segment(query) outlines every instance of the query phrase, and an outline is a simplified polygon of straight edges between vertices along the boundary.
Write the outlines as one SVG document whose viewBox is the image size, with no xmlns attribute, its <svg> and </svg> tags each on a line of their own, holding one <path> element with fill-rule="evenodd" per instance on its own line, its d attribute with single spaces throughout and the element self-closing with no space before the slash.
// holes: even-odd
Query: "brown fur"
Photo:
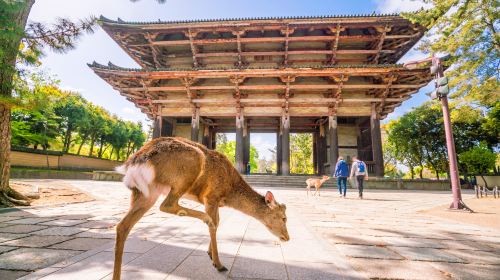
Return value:
<svg viewBox="0 0 500 280">
<path fill-rule="evenodd" d="M 307 186 L 306 188 L 307 192 L 307 196 L 309 195 L 310 189 L 313 185 L 314 186 L 316 191 L 315 192 L 313 195 L 316 195 L 317 192 L 320 197 L 320 191 L 319 193 L 320 188 L 324 182 L 330 179 L 331 178 L 327 176 L 323 176 L 322 179 L 312 178 L 307 179 L 306 182 Z"/>
<path fill-rule="evenodd" d="M 217 249 L 216 232 L 219 222 L 218 207 L 227 206 L 238 210 L 259 220 L 274 234 L 284 241 L 290 240 L 286 226 L 286 205 L 275 202 L 273 194 L 268 191 L 265 197 L 257 193 L 247 184 L 225 156 L 202 145 L 182 138 L 162 137 L 148 142 L 125 163 L 126 167 L 139 164 L 149 164 L 154 167 L 155 175 L 153 183 L 149 186 L 150 194 L 146 198 L 138 189 L 132 188 L 131 206 L 129 212 L 117 226 L 117 234 L 115 252 L 115 259 L 113 279 L 120 279 L 122 256 L 124 243 L 132 227 L 156 201 L 160 194 L 165 193 L 170 187 L 170 191 L 160 206 L 160 210 L 168 213 L 199 218 L 208 225 L 211 239 L 208 252 L 215 267 L 220 271 L 227 270 L 220 262 Z M 179 206 L 178 201 L 182 196 L 186 196 L 205 205 L 205 212 L 198 211 Z"/>
</svg>

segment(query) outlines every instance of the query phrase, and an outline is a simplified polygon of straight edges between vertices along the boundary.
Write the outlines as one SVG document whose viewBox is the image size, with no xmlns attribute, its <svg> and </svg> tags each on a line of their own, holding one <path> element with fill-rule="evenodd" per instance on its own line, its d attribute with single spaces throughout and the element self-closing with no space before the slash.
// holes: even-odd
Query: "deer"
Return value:
<svg viewBox="0 0 500 280">
<path fill-rule="evenodd" d="M 131 201 L 129 210 L 116 227 L 115 256 L 113 275 L 114 280 L 120 280 L 123 251 L 125 242 L 132 228 L 153 205 L 161 195 L 166 195 L 159 208 L 163 212 L 180 216 L 192 217 L 203 221 L 208 227 L 210 240 L 207 252 L 212 261 L 213 266 L 220 272 L 227 271 L 226 267 L 221 264 L 218 254 L 216 233 L 219 223 L 219 208 L 226 206 L 237 210 L 258 220 L 274 235 L 284 242 L 290 240 L 287 227 L 286 205 L 277 202 L 273 194 L 268 190 L 264 196 L 256 191 L 247 183 L 224 155 L 216 151 L 207 149 L 204 145 L 179 137 L 162 137 L 151 140 L 139 150 L 128 158 L 124 164 L 115 170 L 124 175 L 123 182 L 131 191 Z M 181 198 L 189 199 L 204 205 L 204 212 L 184 207 L 178 204 Z"/>
<path fill-rule="evenodd" d="M 320 188 L 324 182 L 330 179 L 330 177 L 328 176 L 323 176 L 322 179 L 312 178 L 307 179 L 306 182 L 307 187 L 306 188 L 307 192 L 307 196 L 309 196 L 310 189 L 313 185 L 314 186 L 316 191 L 315 190 L 314 196 L 315 196 L 317 192 L 319 197 L 320 195 L 320 191 L 319 193 Z"/>
</svg>

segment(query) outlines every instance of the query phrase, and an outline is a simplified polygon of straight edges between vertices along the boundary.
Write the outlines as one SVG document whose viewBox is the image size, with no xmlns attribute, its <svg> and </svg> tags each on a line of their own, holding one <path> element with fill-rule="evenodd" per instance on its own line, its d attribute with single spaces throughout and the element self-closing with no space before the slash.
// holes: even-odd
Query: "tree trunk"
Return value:
<svg viewBox="0 0 500 280">
<path fill-rule="evenodd" d="M 104 140 L 103 142 L 103 138 L 101 135 L 100 140 L 100 146 L 98 152 L 98 157 L 101 158 L 102 158 L 103 150 L 104 142 L 103 144 Z"/>
<path fill-rule="evenodd" d="M 114 147 L 112 147 L 112 149 L 110 153 L 109 158 L 111 160 L 113 155 L 114 149 Z"/>
<path fill-rule="evenodd" d="M 488 185 L 483 175 L 482 174 L 480 175 L 483 180 L 484 183 L 486 188 L 488 188 Z"/>
<path fill-rule="evenodd" d="M 32 6 L 36 0 L 27 0 L 22 4 L 20 9 L 13 13 L 6 13 L 1 15 L 6 17 L 17 25 L 18 32 L 14 32 L 13 36 L 2 36 L 0 43 L 3 52 L 1 61 L 2 67 L 0 67 L 0 97 L 7 98 L 11 96 L 13 87 L 12 82 L 15 72 L 16 60 L 21 40 L 24 35 L 24 29 Z M 11 188 L 9 187 L 10 171 L 10 154 L 11 148 L 10 144 L 11 138 L 10 117 L 11 111 L 8 105 L 0 103 L 0 194 L 0 205 L 10 206 L 21 205 L 29 205 L 28 199 L 24 196 Z"/>
<path fill-rule="evenodd" d="M 423 171 L 424 167 L 422 165 L 420 166 L 421 168 L 419 172 L 420 179 L 423 179 Z"/>
<path fill-rule="evenodd" d="M 72 125 L 69 125 L 67 130 L 66 131 L 65 138 L 64 142 L 63 151 L 67 153 L 69 150 L 70 145 L 71 141 L 72 131 L 73 130 L 71 126 Z"/>
<path fill-rule="evenodd" d="M 93 152 L 93 150 L 95 142 L 95 137 L 92 137 L 91 139 L 91 143 L 90 147 L 89 156 L 92 156 Z"/>
<path fill-rule="evenodd" d="M 85 135 L 82 139 L 82 141 L 79 146 L 77 153 L 77 155 L 81 155 L 80 154 L 82 147 L 86 141 L 87 139 L 87 135 Z"/>
</svg>

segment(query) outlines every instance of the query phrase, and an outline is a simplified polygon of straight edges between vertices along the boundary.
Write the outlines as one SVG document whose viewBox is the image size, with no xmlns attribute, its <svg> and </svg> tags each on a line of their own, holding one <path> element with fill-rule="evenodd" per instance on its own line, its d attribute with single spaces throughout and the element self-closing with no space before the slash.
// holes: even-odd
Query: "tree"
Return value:
<svg viewBox="0 0 500 280">
<path fill-rule="evenodd" d="M 41 54 L 41 50 L 44 46 L 48 46 L 57 51 L 64 51 L 73 47 L 75 40 L 86 31 L 91 31 L 94 24 L 94 19 L 85 20 L 78 23 L 74 23 L 65 19 L 61 19 L 52 28 L 48 28 L 40 23 L 31 23 L 27 24 L 28 17 L 35 0 L 0 0 L 0 26 L 2 26 L 0 33 L 0 129 L 1 133 L 0 138 L 0 204 L 9 206 L 20 205 L 29 205 L 27 198 L 9 187 L 10 163 L 10 148 L 11 134 L 10 123 L 11 109 L 13 102 L 13 97 L 12 93 L 14 88 L 13 79 L 16 72 L 16 60 L 18 56 L 22 41 L 25 42 L 23 46 L 31 50 L 27 53 L 37 55 Z M 25 56 L 27 62 L 33 60 Z"/>
<path fill-rule="evenodd" d="M 42 49 L 48 47 L 57 52 L 64 52 L 75 47 L 76 40 L 84 33 L 92 32 L 97 19 L 92 17 L 75 22 L 60 17 L 51 28 L 39 22 L 28 22 L 28 17 L 35 0 L 0 0 L 0 56 L 0 205 L 12 206 L 19 205 L 29 205 L 28 199 L 18 192 L 9 187 L 10 172 L 11 128 L 10 122 L 11 108 L 15 101 L 12 94 L 14 87 L 13 79 L 16 73 L 16 62 L 18 58 L 21 62 L 31 63 L 35 62 L 39 56 L 43 54 Z M 156 0 L 163 4 L 166 0 Z"/>
<path fill-rule="evenodd" d="M 461 162 L 465 165 L 468 173 L 471 174 L 480 175 L 484 182 L 487 188 L 487 183 L 484 179 L 484 175 L 494 169 L 497 157 L 497 155 L 492 151 L 482 142 L 480 145 L 459 154 L 459 158 Z"/>
<path fill-rule="evenodd" d="M 488 108 L 494 106 L 500 99 L 499 83 L 500 49 L 500 34 L 498 30 L 500 23 L 500 2 L 495 0 L 424 0 L 424 2 L 432 4 L 433 8 L 403 15 L 413 22 L 419 23 L 430 30 L 420 48 L 427 53 L 447 53 L 452 56 L 446 63 L 453 66 L 448 70 L 447 76 L 451 78 L 450 85 L 454 91 L 452 97 L 477 104 Z"/>
<path fill-rule="evenodd" d="M 291 173 L 300 174 L 314 174 L 313 158 L 313 154 L 312 147 L 313 149 L 312 138 L 312 134 L 302 133 L 295 134 L 290 134 L 290 169 Z"/>
<path fill-rule="evenodd" d="M 71 144 L 73 140 L 73 134 L 85 119 L 85 108 L 87 105 L 87 101 L 80 96 L 79 94 L 75 93 L 67 93 L 61 101 L 56 105 L 55 109 L 55 114 L 60 117 L 59 132 L 63 140 L 63 152 L 68 152 L 70 148 Z"/>
<path fill-rule="evenodd" d="M 388 156 L 394 157 L 398 162 L 408 166 L 413 177 L 413 172 L 418 169 L 421 179 L 425 168 L 426 167 L 434 171 L 438 179 L 441 174 L 448 172 L 448 166 L 447 153 L 442 116 L 438 102 L 427 102 L 407 113 L 397 120 L 391 121 L 387 126 L 388 138 L 388 142 L 386 146 Z M 453 109 L 451 118 L 454 128 L 454 135 L 457 154 L 471 149 L 477 146 L 482 142 L 489 147 L 494 147 L 498 146 L 499 138 L 495 138 L 488 135 L 484 128 L 484 124 L 488 122 L 488 118 L 494 121 L 495 117 L 490 113 L 496 111 L 492 110 L 488 114 L 489 117 L 485 118 L 483 111 L 475 107 L 468 105 L 452 103 L 451 108 Z M 459 165 L 462 171 L 466 171 L 464 167 L 459 158 Z"/>
</svg>

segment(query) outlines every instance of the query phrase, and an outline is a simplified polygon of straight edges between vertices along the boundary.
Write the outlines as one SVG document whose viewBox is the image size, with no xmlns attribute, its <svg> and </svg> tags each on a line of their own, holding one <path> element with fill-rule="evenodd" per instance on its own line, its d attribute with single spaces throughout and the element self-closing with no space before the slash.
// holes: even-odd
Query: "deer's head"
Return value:
<svg viewBox="0 0 500 280">
<path fill-rule="evenodd" d="M 325 175 L 325 176 L 322 177 L 323 181 L 326 181 L 330 179 L 330 177 Z"/>
<path fill-rule="evenodd" d="M 265 201 L 268 208 L 264 215 L 262 219 L 263 224 L 276 236 L 282 241 L 288 241 L 290 238 L 287 229 L 286 224 L 287 220 L 286 211 L 286 204 L 279 204 L 275 199 L 273 194 L 269 190 L 265 196 Z"/>
</svg>

